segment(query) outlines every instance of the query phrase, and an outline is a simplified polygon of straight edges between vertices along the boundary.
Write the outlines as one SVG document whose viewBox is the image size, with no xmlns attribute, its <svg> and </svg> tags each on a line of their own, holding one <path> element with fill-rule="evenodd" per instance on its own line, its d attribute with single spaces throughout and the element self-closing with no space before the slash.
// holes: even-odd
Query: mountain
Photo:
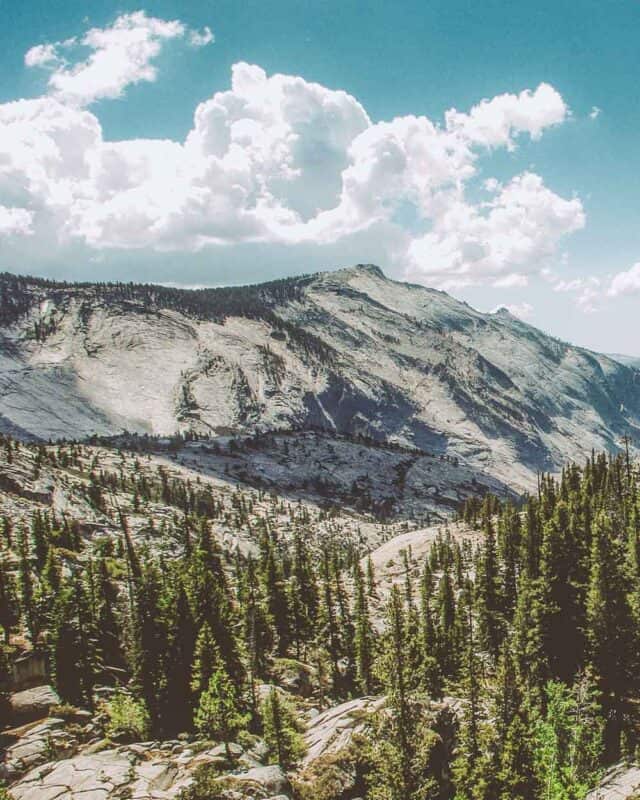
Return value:
<svg viewBox="0 0 640 800">
<path fill-rule="evenodd" d="M 442 292 L 390 280 L 375 265 L 360 266 L 252 286 L 193 290 L 134 284 L 64 284 L 5 274 L 0 277 L 0 430 L 23 437 L 49 439 L 118 434 L 124 430 L 165 436 L 188 429 L 201 434 L 238 435 L 284 429 L 318 428 L 395 443 L 437 455 L 445 454 L 478 471 L 520 489 L 532 487 L 537 470 L 554 471 L 569 459 L 582 459 L 594 448 L 616 450 L 626 434 L 633 440 L 640 429 L 640 371 L 608 357 L 558 341 L 502 310 L 485 315 Z"/>
<path fill-rule="evenodd" d="M 609 357 L 618 362 L 624 365 L 633 367 L 640 368 L 640 357 L 629 356 L 622 354 L 609 354 Z"/>
</svg>

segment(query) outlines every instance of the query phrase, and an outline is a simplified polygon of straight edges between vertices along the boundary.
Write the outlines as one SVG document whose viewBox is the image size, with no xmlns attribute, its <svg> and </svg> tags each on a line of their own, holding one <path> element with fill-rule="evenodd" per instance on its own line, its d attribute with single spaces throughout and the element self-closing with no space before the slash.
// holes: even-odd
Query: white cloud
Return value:
<svg viewBox="0 0 640 800">
<path fill-rule="evenodd" d="M 510 273 L 502 277 L 496 278 L 493 282 L 493 286 L 497 288 L 522 288 L 527 286 L 529 281 L 527 276 L 520 273 Z"/>
<path fill-rule="evenodd" d="M 580 277 L 569 279 L 563 279 L 551 270 L 547 270 L 542 273 L 544 278 L 551 284 L 553 291 L 573 295 L 577 307 L 585 313 L 592 313 L 599 310 L 600 304 L 602 297 L 602 283 L 601 279 L 595 276 Z"/>
<path fill-rule="evenodd" d="M 32 224 L 33 216 L 28 210 L 21 208 L 17 208 L 0 205 L 0 236 L 13 235 L 30 235 L 33 233 Z"/>
<path fill-rule="evenodd" d="M 590 113 L 589 114 L 590 119 L 594 120 L 598 118 L 602 112 L 602 111 L 599 107 L 595 106 L 593 106 Z"/>
<path fill-rule="evenodd" d="M 202 31 L 192 30 L 189 36 L 189 42 L 192 46 L 197 47 L 205 46 L 213 42 L 215 39 L 214 35 L 209 26 L 205 26 Z"/>
<path fill-rule="evenodd" d="M 544 83 L 534 90 L 483 101 L 465 114 L 450 110 L 442 127 L 424 116 L 406 116 L 375 123 L 352 95 L 289 75 L 268 75 L 260 67 L 244 63 L 233 65 L 230 90 L 218 92 L 196 107 L 192 129 L 183 141 L 155 140 L 105 141 L 98 117 L 82 107 L 98 98 L 119 96 L 131 83 L 156 79 L 154 60 L 165 40 L 184 37 L 198 47 L 213 39 L 208 27 L 196 35 L 177 20 L 167 22 L 138 12 L 121 16 L 111 27 L 91 30 L 78 42 L 93 52 L 74 66 L 61 62 L 78 44 L 38 45 L 25 56 L 29 64 L 50 67 L 49 96 L 0 105 L 0 201 L 8 207 L 28 209 L 34 238 L 50 250 L 78 242 L 98 253 L 109 249 L 195 252 L 206 247 L 250 247 L 258 243 L 307 250 L 311 245 L 350 259 L 355 246 L 369 253 L 373 247 L 384 262 L 406 270 L 406 277 L 443 287 L 489 284 L 499 287 L 521 287 L 547 266 L 562 237 L 584 226 L 584 211 L 578 198 L 563 199 L 545 186 L 541 177 L 528 171 L 502 184 L 492 177 L 483 182 L 489 197 L 485 202 L 471 203 L 465 191 L 488 147 L 513 147 L 516 135 L 527 133 L 534 138 L 566 117 L 569 110 L 556 90 Z M 408 209 L 416 223 L 402 221 Z"/>
<path fill-rule="evenodd" d="M 628 295 L 640 292 L 640 261 L 632 266 L 629 270 L 618 273 L 613 277 L 607 292 L 608 296 L 615 297 L 622 295 Z"/>
<path fill-rule="evenodd" d="M 498 313 L 504 309 L 514 316 L 520 318 L 518 319 L 526 320 L 531 318 L 534 310 L 532 305 L 527 302 L 521 302 L 523 303 L 509 304 L 502 304 L 493 309 L 492 313 Z"/>
<path fill-rule="evenodd" d="M 541 83 L 535 91 L 525 90 L 517 94 L 502 94 L 490 100 L 484 99 L 467 113 L 462 113 L 454 109 L 447 111 L 445 116 L 447 129 L 456 133 L 475 143 L 490 147 L 505 146 L 511 150 L 514 146 L 514 136 L 526 132 L 534 139 L 538 139 L 545 128 L 562 123 L 569 114 L 569 110 L 562 97 L 555 88 L 546 83 Z"/>
<path fill-rule="evenodd" d="M 576 306 L 585 313 L 594 313 L 599 310 L 599 306 L 602 294 L 599 288 L 599 282 L 596 278 L 596 283 L 586 285 L 579 293 L 576 300 Z"/>
<path fill-rule="evenodd" d="M 579 199 L 564 200 L 545 186 L 541 177 L 533 173 L 523 173 L 498 190 L 496 197 L 485 207 L 472 206 L 462 200 L 451 203 L 434 221 L 433 229 L 424 236 L 414 239 L 409 248 L 409 264 L 406 274 L 409 279 L 436 283 L 445 288 L 461 287 L 486 282 L 499 286 L 525 285 L 527 274 L 538 274 L 554 254 L 562 237 L 583 227 L 585 223 L 584 210 Z"/>
<path fill-rule="evenodd" d="M 59 63 L 59 58 L 57 54 L 57 46 L 53 44 L 44 44 L 32 47 L 25 53 L 24 62 L 27 67 L 48 66 L 55 63 Z"/>
<path fill-rule="evenodd" d="M 59 100 L 81 106 L 88 105 L 102 98 L 116 98 L 122 95 L 127 86 L 143 82 L 152 82 L 156 80 L 157 72 L 154 62 L 166 41 L 188 35 L 190 43 L 195 46 L 204 46 L 213 40 L 213 34 L 208 27 L 201 32 L 189 30 L 178 20 L 169 21 L 147 16 L 143 10 L 119 16 L 111 26 L 103 28 L 92 28 L 79 40 L 72 38 L 63 42 L 49 43 L 35 46 L 25 53 L 25 64 L 30 67 L 37 66 L 51 69 L 48 82 L 49 92 Z M 68 60 L 79 48 L 88 48 L 92 53 L 85 59 L 69 64 Z"/>
</svg>

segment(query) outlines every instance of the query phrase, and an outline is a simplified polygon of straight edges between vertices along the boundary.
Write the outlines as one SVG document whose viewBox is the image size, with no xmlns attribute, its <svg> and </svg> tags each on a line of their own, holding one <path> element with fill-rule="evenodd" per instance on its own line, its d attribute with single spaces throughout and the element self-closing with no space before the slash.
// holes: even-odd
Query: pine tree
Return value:
<svg viewBox="0 0 640 800">
<path fill-rule="evenodd" d="M 19 607 L 13 577 L 6 568 L 4 555 L 0 550 L 0 626 L 3 632 L 5 644 L 9 645 L 12 630 L 19 620 Z"/>
<path fill-rule="evenodd" d="M 410 697 L 411 677 L 409 672 L 410 666 L 407 662 L 407 640 L 406 619 L 398 586 L 393 585 L 387 607 L 386 616 L 386 632 L 383 640 L 381 653 L 377 665 L 379 675 L 384 684 L 393 719 L 392 738 L 399 770 L 398 779 L 398 790 L 402 792 L 402 797 L 409 797 L 414 789 L 412 767 L 415 743 L 413 739 L 415 721 Z"/>
<path fill-rule="evenodd" d="M 503 635 L 503 603 L 500 594 L 500 579 L 494 527 L 491 519 L 487 518 L 485 522 L 485 539 L 478 562 L 476 581 L 476 604 L 478 620 L 478 641 L 481 647 L 489 652 L 492 657 L 496 660 Z"/>
<path fill-rule="evenodd" d="M 541 555 L 540 586 L 542 590 L 543 613 L 541 619 L 541 629 L 551 677 L 566 681 L 571 680 L 581 659 L 583 644 L 579 629 L 581 620 L 578 613 L 574 569 L 577 559 L 576 549 L 571 540 L 569 510 L 565 502 L 560 501 L 553 512 L 553 517 L 544 525 Z"/>
<path fill-rule="evenodd" d="M 32 644 L 36 647 L 42 623 L 42 614 L 37 602 L 31 563 L 31 555 L 27 536 L 24 528 L 20 528 L 18 534 L 19 570 L 20 604 Z"/>
<path fill-rule="evenodd" d="M 245 726 L 248 718 L 240 712 L 235 688 L 222 666 L 218 666 L 210 677 L 206 688 L 201 695 L 195 715 L 195 727 L 202 736 L 221 740 L 225 747 L 227 759 L 231 760 L 231 753 L 229 745 L 234 738 Z"/>
<path fill-rule="evenodd" d="M 373 685 L 372 667 L 373 663 L 373 647 L 367 597 L 362 570 L 357 560 L 353 567 L 355 636 L 354 647 L 355 651 L 357 684 L 360 691 L 365 694 L 371 694 Z"/>
<path fill-rule="evenodd" d="M 604 716 L 607 722 L 604 735 L 606 757 L 613 759 L 619 757 L 622 737 L 629 714 L 628 701 L 630 687 L 637 681 L 637 676 L 632 672 L 637 635 L 634 629 L 626 591 L 627 586 L 624 575 L 624 553 L 620 541 L 613 536 L 610 519 L 601 512 L 594 521 L 591 557 L 591 569 L 586 603 L 587 637 L 589 658 L 601 694 Z"/>
<path fill-rule="evenodd" d="M 264 594 L 268 611 L 273 622 L 277 637 L 277 651 L 279 655 L 284 656 L 289 645 L 290 613 L 285 586 L 282 566 L 278 561 L 273 541 L 269 534 L 265 533 L 265 553 L 262 565 L 262 577 Z"/>
<path fill-rule="evenodd" d="M 159 688 L 162 684 L 164 677 L 165 655 L 167 651 L 167 633 L 160 613 L 161 581 L 158 567 L 152 562 L 148 562 L 141 570 L 140 577 L 136 582 L 133 627 L 134 640 L 131 656 L 134 689 L 138 697 L 142 699 L 149 715 L 152 731 L 159 732 L 161 728 Z"/>
<path fill-rule="evenodd" d="M 341 687 L 341 676 L 339 666 L 339 661 L 341 653 L 339 633 L 335 610 L 330 565 L 329 554 L 326 548 L 322 554 L 321 597 L 318 625 L 318 644 L 326 650 L 330 661 L 331 669 L 331 685 L 334 694 L 339 695 Z"/>
<path fill-rule="evenodd" d="M 75 580 L 72 578 L 64 582 L 57 599 L 53 617 L 55 621 L 51 636 L 51 664 L 55 686 L 62 700 L 77 705 L 82 705 L 87 698 L 85 694 L 86 686 L 85 661 L 86 655 L 83 651 L 83 643 L 77 613 Z"/>
<path fill-rule="evenodd" d="M 205 621 L 199 631 L 195 643 L 191 682 L 191 690 L 197 703 L 201 694 L 205 691 L 214 672 L 222 663 L 220 652 L 208 622 Z"/>
<path fill-rule="evenodd" d="M 481 735 L 481 694 L 479 682 L 479 664 L 477 656 L 477 643 L 474 629 L 472 587 L 467 583 L 459 605 L 459 615 L 463 629 L 463 645 L 464 651 L 461 663 L 461 687 L 465 701 L 463 716 L 459 739 L 457 756 L 453 766 L 454 780 L 459 798 L 472 798 L 473 789 L 477 776 L 481 751 L 480 747 Z"/>
<path fill-rule="evenodd" d="M 437 626 L 436 630 L 437 638 L 437 659 L 444 677 L 453 676 L 457 668 L 456 633 L 455 625 L 456 621 L 456 604 L 450 571 L 445 569 L 439 581 L 437 600 Z"/>
<path fill-rule="evenodd" d="M 170 611 L 169 648 L 167 656 L 166 679 L 161 716 L 164 735 L 170 736 L 189 731 L 192 724 L 192 695 L 191 684 L 196 635 L 195 627 L 187 597 L 182 583 L 178 578 L 177 596 L 172 599 Z"/>
<path fill-rule="evenodd" d="M 272 687 L 261 706 L 261 712 L 263 735 L 269 751 L 270 758 L 285 769 L 292 767 L 304 753 L 304 742 L 300 734 L 297 716 L 290 703 L 282 696 L 276 688 Z"/>
<path fill-rule="evenodd" d="M 238 623 L 227 578 L 223 568 L 219 547 L 212 540 L 207 520 L 202 519 L 199 538 L 191 560 L 188 589 L 196 627 L 200 628 L 206 620 L 217 645 L 226 670 L 233 682 L 241 683 L 244 677 L 244 671 L 239 652 L 236 637 Z"/>
<path fill-rule="evenodd" d="M 497 777 L 501 789 L 498 800 L 531 800 L 538 797 L 540 789 L 535 764 L 531 729 L 525 707 L 516 713 L 507 730 L 504 746 L 501 753 L 500 766 Z"/>
<path fill-rule="evenodd" d="M 368 556 L 366 564 L 366 578 L 367 592 L 369 597 L 371 598 L 376 596 L 376 592 L 375 571 L 373 561 L 371 557 L 372 556 Z"/>
<path fill-rule="evenodd" d="M 103 557 L 98 560 L 96 571 L 96 632 L 97 636 L 96 649 L 101 681 L 111 683 L 114 679 L 114 671 L 122 673 L 125 669 L 126 665 L 121 633 L 121 626 L 118 620 L 117 608 L 118 604 L 118 595 L 117 590 L 109 574 L 106 559 Z"/>
<path fill-rule="evenodd" d="M 48 539 L 45 521 L 39 511 L 36 511 L 32 519 L 31 532 L 36 568 L 40 571 L 44 566 L 49 547 Z"/>
<path fill-rule="evenodd" d="M 268 657 L 273 648 L 274 640 L 274 633 L 272 623 L 269 617 L 265 602 L 260 593 L 260 584 L 258 580 L 253 558 L 250 554 L 246 563 L 245 571 L 241 571 L 239 591 L 241 608 L 243 614 L 242 627 L 247 657 L 248 675 L 252 709 L 254 715 L 257 710 L 257 701 L 255 695 L 255 684 L 258 679 L 266 674 L 267 670 Z"/>
<path fill-rule="evenodd" d="M 420 609 L 418 643 L 419 652 L 418 667 L 420 678 L 420 685 L 423 691 L 432 697 L 440 697 L 442 689 L 442 677 L 440 665 L 438 661 L 438 639 L 431 606 L 431 583 L 430 574 L 423 573 L 420 590 Z"/>
</svg>

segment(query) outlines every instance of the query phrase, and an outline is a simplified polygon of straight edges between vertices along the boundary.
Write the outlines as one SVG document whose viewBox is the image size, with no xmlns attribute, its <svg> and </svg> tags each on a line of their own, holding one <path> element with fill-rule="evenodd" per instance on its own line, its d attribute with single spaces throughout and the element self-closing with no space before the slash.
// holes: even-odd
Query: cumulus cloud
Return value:
<svg viewBox="0 0 640 800">
<path fill-rule="evenodd" d="M 640 262 L 633 265 L 629 270 L 618 273 L 612 278 L 607 294 L 611 297 L 617 297 L 621 295 L 628 295 L 640 292 Z"/>
<path fill-rule="evenodd" d="M 33 215 L 27 210 L 22 208 L 8 207 L 0 204 L 0 236 L 5 235 L 29 235 L 33 233 L 32 225 Z"/>
<path fill-rule="evenodd" d="M 597 106 L 593 106 L 589 114 L 590 119 L 594 120 L 598 118 L 602 112 L 602 110 Z"/>
<path fill-rule="evenodd" d="M 463 200 L 453 202 L 434 220 L 433 229 L 424 236 L 415 238 L 410 246 L 407 276 L 413 280 L 431 280 L 446 288 L 457 288 L 485 281 L 499 287 L 525 285 L 527 274 L 538 273 L 554 253 L 561 238 L 583 227 L 585 223 L 585 214 L 579 198 L 563 199 L 547 188 L 539 175 L 527 172 L 513 178 L 505 187 L 497 186 L 495 198 L 483 207 L 471 205 Z"/>
<path fill-rule="evenodd" d="M 57 53 L 57 45 L 49 43 L 35 46 L 31 48 L 25 53 L 24 62 L 27 67 L 34 67 L 38 66 L 42 67 L 61 62 Z"/>
<path fill-rule="evenodd" d="M 48 96 L 0 105 L 0 203 L 29 213 L 28 229 L 51 249 L 77 242 L 99 253 L 110 249 L 195 252 L 207 247 L 252 247 L 259 244 L 300 249 L 320 246 L 328 253 L 378 250 L 381 258 L 411 279 L 446 288 L 486 283 L 499 287 L 525 286 L 530 276 L 539 273 L 555 253 L 561 239 L 585 225 L 581 200 L 557 196 L 534 172 L 524 172 L 503 183 L 491 177 L 483 181 L 488 200 L 471 202 L 468 184 L 479 174 L 478 163 L 491 147 L 513 148 L 519 135 L 539 138 L 545 129 L 563 121 L 570 112 L 559 93 L 548 85 L 483 101 L 466 112 L 448 111 L 443 125 L 424 116 L 409 115 L 374 123 L 353 95 L 290 75 L 268 75 L 261 67 L 241 62 L 233 66 L 229 90 L 217 92 L 196 107 L 192 127 L 184 140 L 105 140 L 99 118 L 86 107 L 99 98 L 121 96 L 129 84 L 156 79 L 155 59 L 166 40 L 182 38 L 193 46 L 204 46 L 214 39 L 209 28 L 194 33 L 178 20 L 166 21 L 138 12 L 122 15 L 110 27 L 90 30 L 81 39 L 33 47 L 25 56 L 26 64 L 50 69 Z M 90 47 L 90 56 L 73 63 L 76 46 Z"/>
<path fill-rule="evenodd" d="M 525 90 L 517 94 L 502 94 L 489 100 L 484 99 L 467 113 L 462 113 L 453 108 L 445 113 L 446 128 L 474 142 L 488 147 L 505 146 L 512 150 L 514 146 L 514 137 L 521 133 L 527 133 L 534 139 L 540 138 L 544 129 L 563 122 L 569 114 L 569 110 L 562 97 L 555 88 L 546 83 L 541 83 L 535 91 Z"/>
<path fill-rule="evenodd" d="M 208 27 L 201 32 L 189 30 L 178 20 L 169 21 L 147 16 L 143 10 L 119 16 L 112 25 L 104 28 L 91 28 L 81 39 L 72 38 L 63 42 L 49 43 L 35 46 L 25 53 L 25 64 L 30 67 L 45 67 L 51 70 L 48 83 L 50 93 L 58 99 L 80 106 L 88 105 L 100 99 L 120 97 L 128 85 L 156 81 L 157 69 L 153 62 L 159 54 L 164 42 L 187 35 L 191 44 L 195 46 L 204 46 L 213 40 L 213 34 Z M 85 59 L 69 63 L 69 59 L 80 48 L 88 48 L 92 53 Z"/>
<path fill-rule="evenodd" d="M 600 289 L 600 283 L 598 279 L 593 279 L 594 283 L 588 283 L 579 292 L 576 299 L 576 303 L 579 309 L 588 314 L 593 313 L 599 310 L 602 293 Z"/>
</svg>

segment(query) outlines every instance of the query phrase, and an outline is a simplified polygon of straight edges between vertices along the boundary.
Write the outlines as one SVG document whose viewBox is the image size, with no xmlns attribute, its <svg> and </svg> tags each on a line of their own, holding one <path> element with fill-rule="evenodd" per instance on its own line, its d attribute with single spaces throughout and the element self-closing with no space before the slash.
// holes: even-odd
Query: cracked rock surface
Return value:
<svg viewBox="0 0 640 800">
<path fill-rule="evenodd" d="M 199 769 L 208 766 L 216 769 L 224 766 L 221 745 L 197 753 L 186 744 L 175 742 L 150 742 L 117 747 L 99 752 L 85 752 L 60 761 L 50 761 L 32 768 L 9 788 L 12 800 L 126 800 L 173 800 L 189 787 Z M 265 798 L 276 796 L 289 798 L 290 786 L 287 777 L 279 766 L 264 766 L 236 745 L 232 745 L 233 751 L 238 758 L 234 772 L 220 771 L 220 775 L 231 778 L 238 797 Z"/>
</svg>

